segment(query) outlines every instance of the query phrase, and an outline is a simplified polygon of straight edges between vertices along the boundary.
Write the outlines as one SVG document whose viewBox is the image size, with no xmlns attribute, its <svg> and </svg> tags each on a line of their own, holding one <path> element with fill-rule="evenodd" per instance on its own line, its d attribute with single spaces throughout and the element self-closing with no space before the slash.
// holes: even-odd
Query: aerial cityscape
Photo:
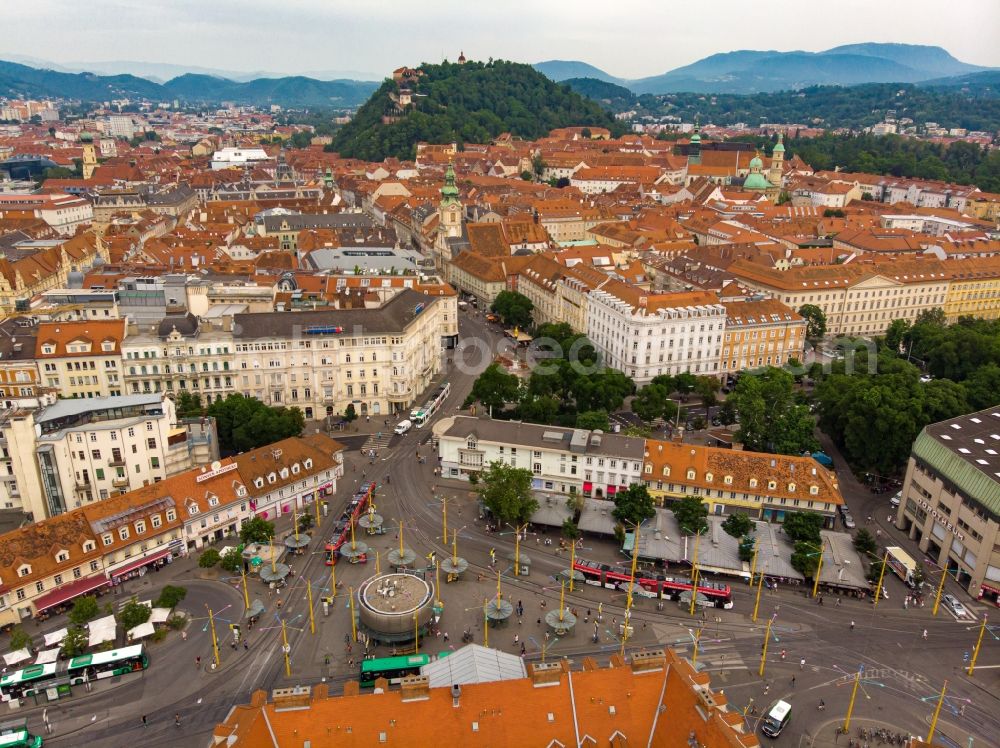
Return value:
<svg viewBox="0 0 1000 748">
<path fill-rule="evenodd" d="M 721 0 L 710 8 L 646 2 L 473 5 L 441 0 L 420 3 L 171 3 L 39 1 L 0 8 L 0 334 L 0 711 L 0 747 L 629 746 L 672 748 L 1000 747 L 1000 47 L 1000 7 L 987 0 L 810 6 L 779 0 L 761 7 Z"/>
</svg>

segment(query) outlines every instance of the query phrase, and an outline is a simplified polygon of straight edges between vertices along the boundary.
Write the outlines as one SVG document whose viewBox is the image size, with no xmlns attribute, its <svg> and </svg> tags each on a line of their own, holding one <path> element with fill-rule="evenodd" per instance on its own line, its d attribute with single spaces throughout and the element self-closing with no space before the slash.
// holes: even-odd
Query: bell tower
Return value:
<svg viewBox="0 0 1000 748">
<path fill-rule="evenodd" d="M 768 176 L 768 181 L 775 186 L 781 186 L 783 177 L 783 165 L 785 148 L 783 144 L 783 134 L 779 132 L 777 142 L 773 149 L 770 169 Z"/>
<path fill-rule="evenodd" d="M 92 141 L 84 142 L 82 146 L 83 151 L 82 156 L 82 176 L 85 180 L 91 178 L 98 164 L 95 145 Z"/>
</svg>

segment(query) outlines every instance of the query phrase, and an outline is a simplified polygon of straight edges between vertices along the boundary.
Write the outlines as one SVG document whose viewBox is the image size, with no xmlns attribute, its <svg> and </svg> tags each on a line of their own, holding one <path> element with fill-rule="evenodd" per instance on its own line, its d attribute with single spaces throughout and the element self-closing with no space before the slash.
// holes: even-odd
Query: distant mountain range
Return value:
<svg viewBox="0 0 1000 748">
<path fill-rule="evenodd" d="M 585 62 L 556 60 L 537 63 L 535 68 L 557 81 L 579 78 L 590 78 L 623 86 L 638 94 L 662 94 L 679 92 L 744 94 L 799 89 L 814 85 L 833 85 L 850 86 L 868 83 L 914 83 L 971 74 L 992 69 L 960 62 L 941 47 L 920 45 L 865 43 L 837 47 L 820 52 L 793 51 L 789 52 L 743 50 L 716 54 L 656 76 L 632 80 L 620 79 Z"/>
<path fill-rule="evenodd" d="M 357 108 L 379 87 L 377 83 L 369 81 L 345 80 L 326 81 L 300 76 L 273 78 L 259 78 L 244 82 L 202 74 L 184 74 L 162 84 L 130 74 L 104 76 L 91 73 L 69 73 L 31 67 L 17 63 L 0 61 L 0 95 L 14 97 L 21 96 L 35 98 L 54 97 L 87 101 L 104 101 L 123 98 L 163 101 L 179 100 L 189 104 L 217 103 L 223 101 L 264 106 L 275 104 L 290 107 Z"/>
</svg>

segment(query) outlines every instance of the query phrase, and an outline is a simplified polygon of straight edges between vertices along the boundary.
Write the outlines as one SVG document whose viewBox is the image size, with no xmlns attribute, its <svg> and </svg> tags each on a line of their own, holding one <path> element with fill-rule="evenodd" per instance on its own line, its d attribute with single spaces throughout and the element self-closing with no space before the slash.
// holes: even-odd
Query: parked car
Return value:
<svg viewBox="0 0 1000 748">
<path fill-rule="evenodd" d="M 947 594 L 942 597 L 943 604 L 957 617 L 962 618 L 967 617 L 968 613 L 963 604 L 957 600 L 952 594 Z"/>
<path fill-rule="evenodd" d="M 901 500 L 901 491 L 899 491 L 890 498 L 890 502 L 891 506 L 896 507 L 900 506 Z"/>
<path fill-rule="evenodd" d="M 847 515 L 849 512 L 847 505 L 843 504 L 838 507 L 838 509 L 842 517 Z"/>
<path fill-rule="evenodd" d="M 856 524 L 852 516 L 849 512 L 843 512 L 843 520 L 844 526 L 848 529 L 852 530 L 856 528 Z"/>
</svg>

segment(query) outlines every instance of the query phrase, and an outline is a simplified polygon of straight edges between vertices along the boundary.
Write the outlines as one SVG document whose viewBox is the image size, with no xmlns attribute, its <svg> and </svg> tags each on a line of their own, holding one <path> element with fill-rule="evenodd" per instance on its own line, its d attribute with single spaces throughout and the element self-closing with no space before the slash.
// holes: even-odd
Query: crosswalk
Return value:
<svg viewBox="0 0 1000 748">
<path fill-rule="evenodd" d="M 372 433 L 362 446 L 362 452 L 367 454 L 369 451 L 374 449 L 377 452 L 381 452 L 389 446 L 393 433 L 388 427 L 386 431 Z"/>
<path fill-rule="evenodd" d="M 721 640 L 709 639 L 706 633 L 698 644 L 697 669 L 712 672 L 718 672 L 744 670 L 756 667 L 756 663 L 747 663 L 743 656 L 737 649 L 733 640 Z M 672 628 L 661 633 L 654 629 L 660 642 L 690 659 L 693 655 L 694 646 L 691 635 L 680 636 L 676 629 Z"/>
</svg>

